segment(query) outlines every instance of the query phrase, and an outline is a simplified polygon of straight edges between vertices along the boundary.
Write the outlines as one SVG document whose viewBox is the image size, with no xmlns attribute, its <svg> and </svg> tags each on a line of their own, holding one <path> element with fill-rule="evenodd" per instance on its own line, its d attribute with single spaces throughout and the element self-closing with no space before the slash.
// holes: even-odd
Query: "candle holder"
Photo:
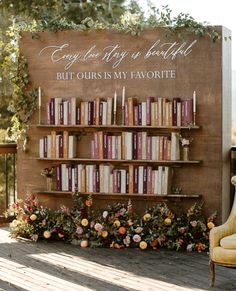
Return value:
<svg viewBox="0 0 236 291">
<path fill-rule="evenodd" d="M 195 127 L 196 123 L 196 112 L 193 112 L 193 124 Z"/>
<path fill-rule="evenodd" d="M 116 125 L 117 123 L 117 113 L 118 112 L 114 111 L 113 118 L 113 125 Z"/>
<path fill-rule="evenodd" d="M 125 108 L 126 107 L 122 106 L 122 125 L 125 125 Z"/>
<path fill-rule="evenodd" d="M 41 106 L 39 106 L 38 109 L 38 117 L 39 119 L 38 118 L 39 124 L 40 126 L 41 122 Z"/>
</svg>

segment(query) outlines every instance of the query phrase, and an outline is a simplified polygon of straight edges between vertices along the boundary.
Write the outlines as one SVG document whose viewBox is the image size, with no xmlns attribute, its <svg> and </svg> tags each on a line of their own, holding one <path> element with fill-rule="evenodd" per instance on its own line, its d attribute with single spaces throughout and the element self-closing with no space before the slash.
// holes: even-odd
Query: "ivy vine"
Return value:
<svg viewBox="0 0 236 291">
<path fill-rule="evenodd" d="M 5 54 L 5 58 L 3 64 L 3 70 L 11 74 L 11 82 L 13 90 L 12 95 L 12 100 L 8 109 L 14 113 L 11 126 L 8 131 L 14 141 L 23 140 L 23 149 L 25 149 L 27 138 L 28 121 L 36 108 L 37 89 L 28 90 L 30 83 L 27 64 L 27 60 L 20 54 L 18 44 L 21 31 L 28 31 L 32 33 L 32 38 L 39 38 L 37 32 L 41 32 L 47 30 L 55 32 L 65 30 L 78 30 L 80 31 L 102 29 L 114 29 L 134 35 L 139 35 L 144 30 L 148 28 L 156 28 L 158 27 L 165 28 L 167 37 L 174 35 L 180 38 L 184 38 L 190 34 L 194 34 L 200 37 L 206 35 L 211 38 L 214 42 L 222 37 L 214 28 L 207 25 L 207 23 L 200 23 L 188 14 L 181 13 L 175 17 L 171 17 L 171 11 L 167 5 L 160 9 L 154 7 L 150 7 L 150 15 L 145 19 L 143 12 L 138 8 L 129 10 L 120 17 L 120 21 L 115 24 L 111 24 L 104 21 L 103 22 L 95 21 L 91 18 L 87 17 L 79 24 L 77 24 L 64 18 L 48 21 L 42 19 L 38 22 L 34 21 L 29 25 L 25 23 L 18 23 L 12 21 L 13 25 L 9 28 L 8 35 L 12 40 L 2 49 Z"/>
</svg>

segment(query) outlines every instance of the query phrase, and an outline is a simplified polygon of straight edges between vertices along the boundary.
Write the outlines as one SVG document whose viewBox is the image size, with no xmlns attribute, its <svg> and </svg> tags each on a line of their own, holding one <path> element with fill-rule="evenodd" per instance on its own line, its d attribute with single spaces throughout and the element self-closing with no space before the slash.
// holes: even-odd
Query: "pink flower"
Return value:
<svg viewBox="0 0 236 291">
<path fill-rule="evenodd" d="M 127 235 L 123 240 L 124 245 L 127 247 L 129 247 L 130 243 L 130 237 Z"/>
<path fill-rule="evenodd" d="M 37 234 L 33 234 L 31 237 L 31 239 L 35 242 L 37 242 L 38 238 L 38 235 Z"/>
<path fill-rule="evenodd" d="M 76 230 L 76 232 L 79 236 L 80 235 L 83 233 L 83 228 L 79 226 L 78 226 Z"/>
<path fill-rule="evenodd" d="M 143 231 L 143 228 L 141 227 L 137 227 L 135 230 L 136 233 L 139 234 Z"/>
<path fill-rule="evenodd" d="M 94 226 L 94 227 L 97 232 L 101 232 L 103 230 L 103 226 L 99 223 L 96 223 Z"/>
<path fill-rule="evenodd" d="M 137 243 L 141 241 L 141 239 L 140 235 L 136 234 L 133 236 L 133 241 Z"/>
</svg>

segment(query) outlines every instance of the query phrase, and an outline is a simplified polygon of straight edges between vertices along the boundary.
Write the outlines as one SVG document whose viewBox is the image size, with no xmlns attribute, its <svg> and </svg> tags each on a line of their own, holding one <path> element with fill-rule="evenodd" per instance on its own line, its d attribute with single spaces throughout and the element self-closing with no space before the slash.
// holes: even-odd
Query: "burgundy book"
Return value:
<svg viewBox="0 0 236 291">
<path fill-rule="evenodd" d="M 117 172 L 117 193 L 121 193 L 121 172 L 119 169 Z"/>
<path fill-rule="evenodd" d="M 93 101 L 89 101 L 88 104 L 88 125 L 92 125 L 94 120 L 94 110 L 93 106 L 94 108 L 94 103 Z"/>
<path fill-rule="evenodd" d="M 55 98 L 51 98 L 50 105 L 50 123 L 51 125 L 55 125 Z"/>
<path fill-rule="evenodd" d="M 113 172 L 113 192 L 115 193 L 119 193 L 117 192 L 118 190 L 118 185 L 117 187 L 118 179 L 118 170 L 114 169 Z"/>
<path fill-rule="evenodd" d="M 152 192 L 152 168 L 151 166 L 147 166 L 147 194 L 151 194 Z"/>
<path fill-rule="evenodd" d="M 51 124 L 50 121 L 51 123 L 50 114 L 50 101 L 47 101 L 46 106 L 47 120 L 47 124 Z"/>
<path fill-rule="evenodd" d="M 143 193 L 146 194 L 147 194 L 147 166 L 144 166 L 143 173 Z"/>
<path fill-rule="evenodd" d="M 142 132 L 138 132 L 137 135 L 137 159 L 140 160 L 142 159 Z"/>
<path fill-rule="evenodd" d="M 71 193 L 72 189 L 72 165 L 67 165 L 68 175 L 68 191 L 70 191 Z"/>
<path fill-rule="evenodd" d="M 63 111 L 63 103 L 59 103 L 59 124 L 62 125 L 64 124 Z"/>
<path fill-rule="evenodd" d="M 75 174 L 74 182 L 75 186 L 74 184 L 75 188 L 75 192 L 78 192 L 78 165 L 75 165 L 74 168 L 74 176 Z"/>
<path fill-rule="evenodd" d="M 104 159 L 108 159 L 108 136 L 106 132 L 104 132 L 103 137 L 103 157 Z"/>
<path fill-rule="evenodd" d="M 99 125 L 102 125 L 102 119 L 103 115 L 102 117 L 103 111 L 103 104 L 104 103 L 100 102 L 99 107 Z"/>
<path fill-rule="evenodd" d="M 96 169 L 96 192 L 99 193 L 100 191 L 100 176 L 99 169 Z"/>
<path fill-rule="evenodd" d="M 138 155 L 137 148 L 137 132 L 133 132 L 133 152 L 132 150 L 133 155 L 133 159 L 136 160 L 137 160 Z"/>
<path fill-rule="evenodd" d="M 185 114 L 185 103 L 183 99 L 181 102 L 181 125 L 184 126 L 186 125 Z"/>
<path fill-rule="evenodd" d="M 126 193 L 129 193 L 129 173 L 127 170 L 126 175 Z"/>
<path fill-rule="evenodd" d="M 112 159 L 112 136 L 107 136 L 107 159 Z"/>
<path fill-rule="evenodd" d="M 151 103 L 154 102 L 154 97 L 147 97 L 146 102 L 146 122 L 147 126 L 150 126 L 151 124 Z"/>
<path fill-rule="evenodd" d="M 63 144 L 63 136 L 61 135 L 59 135 L 59 158 L 63 158 L 64 153 Z"/>
<path fill-rule="evenodd" d="M 47 158 L 47 153 L 48 155 L 47 151 L 48 147 L 47 145 L 48 141 L 47 136 L 45 136 L 43 137 L 44 141 L 44 158 Z"/>
<path fill-rule="evenodd" d="M 134 106 L 134 125 L 137 126 L 138 124 L 138 106 Z"/>
<path fill-rule="evenodd" d="M 62 190 L 61 179 L 61 165 L 57 165 L 56 168 L 56 191 L 60 191 Z"/>
<path fill-rule="evenodd" d="M 151 160 L 152 158 L 152 138 L 151 136 L 147 136 L 146 152 L 146 158 L 147 160 Z"/>
<path fill-rule="evenodd" d="M 138 193 L 138 166 L 135 165 L 134 168 L 134 193 Z"/>
<path fill-rule="evenodd" d="M 142 103 L 138 103 L 138 125 L 142 125 Z"/>
</svg>

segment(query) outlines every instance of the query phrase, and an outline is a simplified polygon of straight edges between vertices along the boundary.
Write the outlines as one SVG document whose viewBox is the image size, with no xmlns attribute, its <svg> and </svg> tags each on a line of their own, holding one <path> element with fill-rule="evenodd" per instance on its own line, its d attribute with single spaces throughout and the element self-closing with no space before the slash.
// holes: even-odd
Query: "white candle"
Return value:
<svg viewBox="0 0 236 291">
<path fill-rule="evenodd" d="M 196 113 L 196 93 L 194 90 L 193 95 L 193 113 Z"/>
<path fill-rule="evenodd" d="M 123 87 L 122 92 L 122 107 L 126 106 L 125 105 L 125 87 Z"/>
<path fill-rule="evenodd" d="M 117 102 L 117 95 L 115 90 L 114 97 L 114 112 L 116 112 Z"/>
<path fill-rule="evenodd" d="M 39 107 L 41 107 L 41 87 L 39 87 L 38 90 L 38 99 Z"/>
</svg>

